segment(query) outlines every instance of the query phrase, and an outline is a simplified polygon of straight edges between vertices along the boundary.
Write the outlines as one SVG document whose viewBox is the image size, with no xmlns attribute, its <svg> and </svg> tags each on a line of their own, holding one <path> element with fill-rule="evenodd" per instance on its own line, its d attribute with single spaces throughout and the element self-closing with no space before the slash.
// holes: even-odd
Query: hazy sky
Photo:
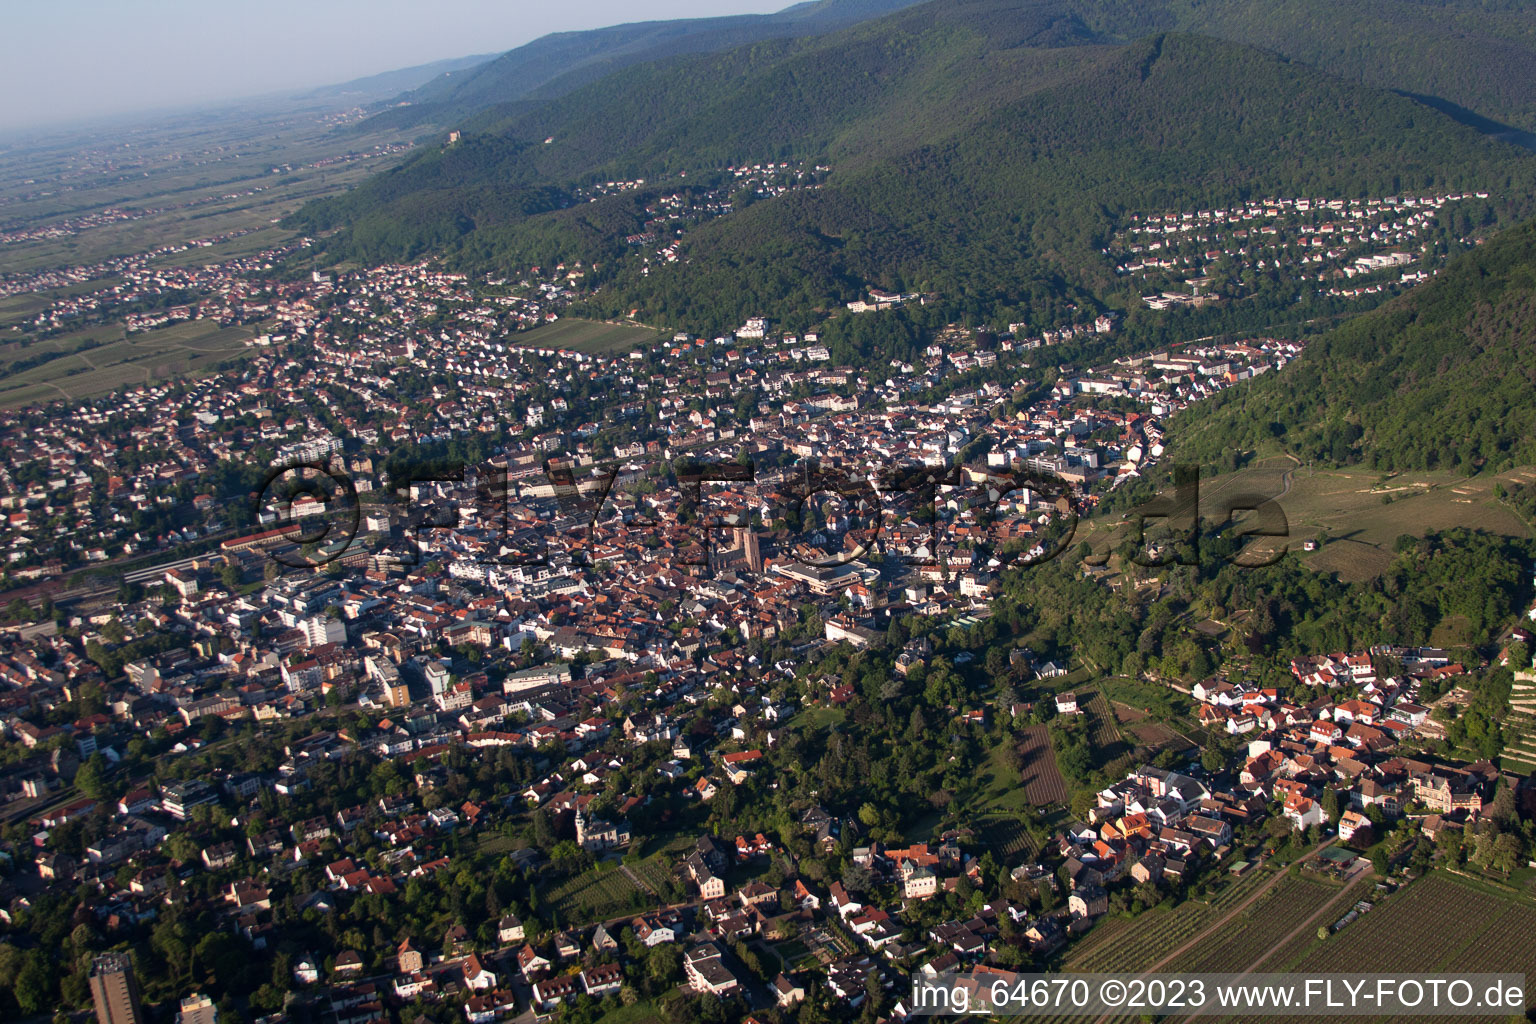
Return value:
<svg viewBox="0 0 1536 1024">
<path fill-rule="evenodd" d="M 440 59 L 507 50 L 553 31 L 600 27 L 623 22 L 738 13 L 765 13 L 787 7 L 795 0 L 565 0 L 559 3 L 524 0 L 262 0 L 0 0 L 0 129 L 65 122 L 121 112 L 188 105 L 333 83 Z"/>
</svg>

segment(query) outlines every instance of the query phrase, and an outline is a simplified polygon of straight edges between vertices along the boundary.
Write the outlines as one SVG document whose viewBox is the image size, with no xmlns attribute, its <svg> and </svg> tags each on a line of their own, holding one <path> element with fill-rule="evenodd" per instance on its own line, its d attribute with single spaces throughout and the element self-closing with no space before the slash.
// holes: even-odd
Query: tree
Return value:
<svg viewBox="0 0 1536 1024">
<path fill-rule="evenodd" d="M 1516 823 L 1516 803 L 1513 789 L 1504 778 L 1500 777 L 1497 783 L 1496 792 L 1488 813 L 1491 818 L 1504 828 L 1509 828 Z"/>
<path fill-rule="evenodd" d="M 1501 872 L 1507 876 L 1519 866 L 1521 854 L 1521 843 L 1514 833 L 1503 833 L 1495 839 L 1489 865 L 1493 870 Z"/>
<path fill-rule="evenodd" d="M 27 955 L 25 964 L 15 979 L 12 992 L 24 1015 L 31 1016 L 45 1012 L 53 1004 L 54 972 L 50 969 L 48 959 L 40 950 L 34 950 Z"/>
<path fill-rule="evenodd" d="M 1436 845 L 1437 851 L 1450 867 L 1458 867 L 1462 864 L 1463 854 L 1463 837 L 1460 829 L 1444 828 L 1436 838 Z"/>
<path fill-rule="evenodd" d="M 535 845 L 541 849 L 547 851 L 554 845 L 555 837 L 548 813 L 545 808 L 539 807 L 532 813 L 532 821 L 534 840 Z"/>
<path fill-rule="evenodd" d="M 646 978 L 653 983 L 652 992 L 661 992 L 675 984 L 681 975 L 681 952 L 674 944 L 662 943 L 652 947 L 646 955 Z"/>
<path fill-rule="evenodd" d="M 198 857 L 200 849 L 196 841 L 184 831 L 178 831 L 171 834 L 166 843 L 166 849 L 173 860 L 184 863 L 191 862 Z"/>
<path fill-rule="evenodd" d="M 1225 768 L 1226 760 L 1221 751 L 1214 746 L 1208 746 L 1202 751 L 1201 760 L 1202 767 L 1211 772 L 1217 772 Z"/>
<path fill-rule="evenodd" d="M 83 793 L 95 800 L 103 800 L 107 795 L 107 778 L 108 766 L 105 756 L 98 752 L 90 757 L 78 770 L 75 777 L 75 783 Z"/>
<path fill-rule="evenodd" d="M 1322 809 L 1329 822 L 1337 822 L 1340 817 L 1340 802 L 1338 792 L 1331 786 L 1324 785 L 1321 801 Z"/>
<path fill-rule="evenodd" d="M 1390 873 L 1390 863 L 1385 850 L 1378 846 L 1370 850 L 1370 859 L 1376 874 L 1384 878 Z"/>
</svg>

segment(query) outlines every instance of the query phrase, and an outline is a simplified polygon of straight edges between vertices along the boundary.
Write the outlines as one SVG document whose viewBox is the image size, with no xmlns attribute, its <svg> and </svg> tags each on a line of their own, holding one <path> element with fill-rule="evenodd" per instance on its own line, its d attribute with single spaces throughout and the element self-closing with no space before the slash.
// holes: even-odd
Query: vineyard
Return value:
<svg viewBox="0 0 1536 1024">
<path fill-rule="evenodd" d="M 571 317 L 567 317 L 517 334 L 513 340 L 520 345 L 556 350 L 570 350 L 602 355 L 611 355 L 642 345 L 652 344 L 661 338 L 656 331 L 635 325 L 610 323 Z"/>
<path fill-rule="evenodd" d="M 666 893 L 674 875 L 674 869 L 680 859 L 667 854 L 660 854 L 629 866 L 631 871 L 656 893 Z"/>
<path fill-rule="evenodd" d="M 1024 730 L 1024 737 L 1020 746 L 1023 762 L 1020 781 L 1031 804 L 1038 806 L 1067 802 L 1069 795 L 1067 786 L 1057 766 L 1047 727 L 1043 725 L 1033 725 Z"/>
<path fill-rule="evenodd" d="M 1523 973 L 1536 978 L 1536 946 L 1530 939 L 1536 928 L 1536 905 L 1525 899 L 1499 893 L 1443 872 L 1434 872 L 1388 899 L 1344 929 L 1322 941 L 1310 932 L 1277 950 L 1260 965 L 1260 971 L 1365 972 L 1423 973 L 1432 971 Z M 1253 1018 L 1255 1024 L 1270 1024 L 1290 1018 Z"/>
<path fill-rule="evenodd" d="M 1069 951 L 1064 969 L 1073 972 L 1132 973 L 1145 970 L 1194 937 L 1275 878 L 1271 872 L 1255 869 L 1233 882 L 1213 900 L 1207 903 L 1190 899 L 1168 911 L 1157 907 L 1133 919 L 1103 919 L 1096 925 L 1085 943 Z M 1053 1024 L 1080 1024 L 1085 1018 L 1069 1015 L 1034 1018 Z M 1261 897 L 1255 906 L 1267 905 L 1276 898 L 1272 893 Z M 1228 927 L 1246 919 L 1240 914 Z M 1277 884 L 1276 889 L 1284 889 L 1290 880 Z"/>
<path fill-rule="evenodd" d="M 563 925 L 586 923 L 613 918 L 646 906 L 651 901 L 618 868 L 616 863 L 606 863 L 570 877 L 543 894 L 543 903 L 552 908 Z"/>
<path fill-rule="evenodd" d="M 991 850 L 1001 863 L 1010 864 L 1017 860 L 1033 858 L 1040 846 L 1022 822 L 1015 818 L 995 817 L 979 819 L 976 823 L 980 841 Z"/>
<path fill-rule="evenodd" d="M 1090 972 L 1141 971 L 1174 950 L 1271 880 L 1274 875 L 1262 870 L 1254 870 L 1229 885 L 1220 895 L 1208 903 L 1190 899 L 1169 910 L 1155 908 L 1130 921 L 1130 927 L 1103 940 L 1097 939 L 1102 924 L 1095 927 L 1088 944 L 1069 953 L 1065 964 L 1068 970 Z"/>
<path fill-rule="evenodd" d="M 1163 969 L 1171 972 L 1228 971 L 1245 969 L 1273 950 L 1278 943 L 1344 891 L 1341 887 L 1303 877 L 1288 877 L 1243 911 L 1208 941 L 1183 954 Z M 1362 880 L 1354 885 L 1335 905 L 1318 923 L 1330 924 L 1370 891 L 1371 882 Z M 1315 927 L 1302 933 L 1315 940 Z"/>
<path fill-rule="evenodd" d="M 1102 692 L 1095 690 L 1083 706 L 1085 710 L 1089 728 L 1089 738 L 1097 757 L 1104 758 L 1115 756 L 1123 742 L 1112 708 Z"/>
</svg>

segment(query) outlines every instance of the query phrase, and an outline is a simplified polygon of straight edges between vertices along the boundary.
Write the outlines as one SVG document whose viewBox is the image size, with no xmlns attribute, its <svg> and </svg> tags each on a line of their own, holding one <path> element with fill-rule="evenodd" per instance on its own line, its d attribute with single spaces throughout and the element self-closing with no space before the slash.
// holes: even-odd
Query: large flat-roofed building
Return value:
<svg viewBox="0 0 1536 1024">
<path fill-rule="evenodd" d="M 89 978 L 98 1024 L 139 1024 L 145 1019 L 139 1001 L 131 960 L 124 953 L 107 953 L 94 960 Z"/>
</svg>

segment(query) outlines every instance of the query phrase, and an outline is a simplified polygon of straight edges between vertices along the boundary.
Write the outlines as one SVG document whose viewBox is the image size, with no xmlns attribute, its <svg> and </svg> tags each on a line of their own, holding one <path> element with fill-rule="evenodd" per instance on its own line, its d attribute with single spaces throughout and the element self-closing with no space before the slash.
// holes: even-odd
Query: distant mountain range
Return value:
<svg viewBox="0 0 1536 1024">
<path fill-rule="evenodd" d="M 432 82 L 444 80 L 458 73 L 482 66 L 496 57 L 492 53 L 443 60 L 363 77 L 346 82 L 308 90 L 295 96 L 297 100 L 348 101 L 362 103 L 375 103 L 398 95 L 403 91 L 413 90 Z"/>
<path fill-rule="evenodd" d="M 633 23 L 592 30 L 550 34 L 485 62 L 466 73 L 451 69 L 395 98 L 390 109 L 374 117 L 367 128 L 453 124 L 496 104 L 558 96 L 632 64 L 689 54 L 711 53 L 762 40 L 817 35 L 910 6 L 916 0 L 813 0 L 770 15 L 746 15 Z"/>
<path fill-rule="evenodd" d="M 1006 33 L 1011 18 L 1048 19 L 1059 26 L 1057 43 L 1125 43 L 1163 32 L 1192 33 L 1263 48 L 1345 78 L 1413 95 L 1480 126 L 1536 134 L 1536 23 L 1525 0 L 1033 0 L 996 13 L 991 23 Z M 635 23 L 588 31 L 550 34 L 466 71 L 451 69 L 395 98 L 378 123 L 392 126 L 451 125 L 496 104 L 553 98 L 632 64 L 691 54 L 712 53 L 763 40 L 818 35 L 909 7 L 914 0 L 818 0 L 772 14 Z"/>
</svg>

